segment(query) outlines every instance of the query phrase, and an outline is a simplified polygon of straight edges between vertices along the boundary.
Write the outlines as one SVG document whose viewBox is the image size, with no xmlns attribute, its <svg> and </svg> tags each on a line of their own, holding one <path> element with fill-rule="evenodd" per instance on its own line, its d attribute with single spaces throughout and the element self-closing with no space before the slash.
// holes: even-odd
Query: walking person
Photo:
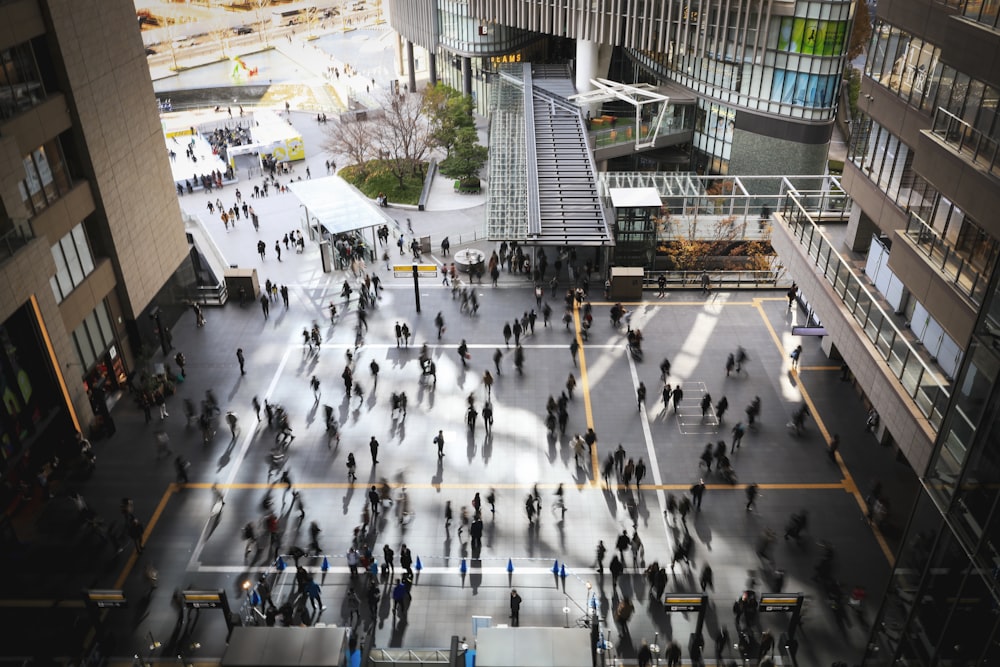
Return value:
<svg viewBox="0 0 1000 667">
<path fill-rule="evenodd" d="M 802 350 L 802 346 L 798 345 L 790 354 L 791 362 L 791 369 L 798 369 L 799 360 Z"/>
<path fill-rule="evenodd" d="M 577 366 L 577 358 L 579 351 L 580 346 L 578 341 L 575 337 L 571 343 L 569 347 L 574 365 Z"/>
<path fill-rule="evenodd" d="M 370 370 L 373 380 L 373 390 L 377 390 L 378 375 L 380 371 L 380 366 L 374 358 L 369 365 Z"/>
<path fill-rule="evenodd" d="M 606 548 L 603 542 L 603 540 L 599 540 L 596 550 L 596 568 L 598 573 L 601 574 L 603 573 L 603 564 L 606 553 Z"/>
<path fill-rule="evenodd" d="M 457 349 L 457 352 L 460 358 L 462 365 L 463 369 L 468 368 L 468 364 L 467 362 L 470 355 L 468 352 L 468 346 L 465 339 L 463 339 Z"/>
<path fill-rule="evenodd" d="M 747 498 L 746 509 L 748 512 L 753 510 L 753 507 L 759 494 L 758 486 L 756 483 L 752 483 L 747 486 L 745 493 Z"/>
<path fill-rule="evenodd" d="M 245 358 L 243 348 L 237 348 L 236 355 L 240 369 L 241 375 L 245 375 Z"/>
<path fill-rule="evenodd" d="M 743 437 L 745 433 L 745 430 L 741 422 L 737 422 L 731 430 L 733 438 L 732 448 L 730 454 L 735 453 L 736 449 L 739 449 Z"/>
<path fill-rule="evenodd" d="M 493 409 L 491 401 L 486 401 L 482 410 L 482 414 L 487 435 L 492 434 L 493 418 Z"/>
<path fill-rule="evenodd" d="M 378 457 L 379 443 L 373 434 L 370 440 L 369 444 L 372 462 L 372 467 L 379 463 Z"/>
<path fill-rule="evenodd" d="M 444 450 L 444 446 L 445 442 L 443 434 L 443 430 L 439 430 L 433 441 L 437 448 L 438 459 L 445 457 Z"/>
<path fill-rule="evenodd" d="M 310 385 L 313 391 L 314 397 L 314 404 L 319 402 L 321 396 L 320 387 L 320 381 L 316 375 L 313 375 L 310 380 Z"/>
<path fill-rule="evenodd" d="M 701 510 L 702 498 L 705 491 L 705 486 L 704 479 L 700 479 L 696 484 L 692 485 L 691 489 L 692 503 L 697 512 Z"/>
<path fill-rule="evenodd" d="M 679 383 L 673 390 L 671 397 L 675 413 L 676 414 L 678 410 L 680 403 L 683 399 L 684 394 Z"/>
<path fill-rule="evenodd" d="M 637 402 L 638 410 L 641 411 L 644 405 L 646 398 L 646 387 L 644 383 L 640 382 L 636 392 L 637 398 Z"/>
</svg>

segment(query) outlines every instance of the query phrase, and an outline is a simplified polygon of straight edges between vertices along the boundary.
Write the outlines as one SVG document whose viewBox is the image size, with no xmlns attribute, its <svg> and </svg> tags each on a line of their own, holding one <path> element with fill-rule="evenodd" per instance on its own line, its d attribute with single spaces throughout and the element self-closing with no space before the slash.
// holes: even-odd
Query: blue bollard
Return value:
<svg viewBox="0 0 1000 667">
<path fill-rule="evenodd" d="M 286 568 L 286 564 L 282 557 L 280 556 L 279 556 L 276 561 L 276 569 L 279 571 L 284 571 Z"/>
<path fill-rule="evenodd" d="M 420 572 L 423 568 L 421 560 L 419 556 L 417 556 L 414 568 L 417 572 Z"/>
<path fill-rule="evenodd" d="M 460 569 L 460 573 L 464 575 L 465 574 L 467 573 L 467 564 L 465 559 L 464 558 L 461 560 Z"/>
<path fill-rule="evenodd" d="M 506 569 L 509 574 L 513 573 L 514 569 L 513 562 L 512 564 L 512 559 L 508 558 L 508 563 Z"/>
<path fill-rule="evenodd" d="M 555 560 L 551 570 L 553 574 L 558 574 L 559 572 L 559 564 L 558 560 Z"/>
<path fill-rule="evenodd" d="M 330 565 L 327 557 L 324 557 L 324 558 L 321 565 L 321 571 L 325 573 L 329 571 Z"/>
<path fill-rule="evenodd" d="M 559 576 L 564 579 L 567 577 L 566 569 L 564 564 L 562 564 L 560 568 Z"/>
</svg>

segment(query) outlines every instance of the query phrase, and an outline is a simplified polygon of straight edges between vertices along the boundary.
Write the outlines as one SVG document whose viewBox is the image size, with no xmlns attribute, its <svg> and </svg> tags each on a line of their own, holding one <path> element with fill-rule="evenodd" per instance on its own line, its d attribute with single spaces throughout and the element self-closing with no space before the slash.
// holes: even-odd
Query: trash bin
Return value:
<svg viewBox="0 0 1000 667">
<path fill-rule="evenodd" d="M 432 251 L 431 244 L 431 236 L 419 236 L 420 249 L 421 253 L 429 253 Z"/>
</svg>

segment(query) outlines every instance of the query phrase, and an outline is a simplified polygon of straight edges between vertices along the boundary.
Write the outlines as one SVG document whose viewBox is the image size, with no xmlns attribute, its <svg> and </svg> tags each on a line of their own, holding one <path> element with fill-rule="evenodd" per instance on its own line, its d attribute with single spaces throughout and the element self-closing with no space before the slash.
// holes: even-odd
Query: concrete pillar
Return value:
<svg viewBox="0 0 1000 667">
<path fill-rule="evenodd" d="M 599 43 L 580 39 L 576 41 L 576 69 L 575 86 L 578 93 L 588 92 L 593 89 L 590 79 L 599 77 L 598 64 L 600 47 Z"/>
<path fill-rule="evenodd" d="M 853 206 L 844 237 L 844 245 L 854 252 L 866 252 L 870 245 L 872 235 L 879 231 L 877 225 L 866 215 L 862 211 L 860 206 Z"/>
<path fill-rule="evenodd" d="M 415 67 L 414 50 L 412 41 L 407 40 L 405 44 L 406 48 L 406 56 L 408 76 L 409 92 L 416 92 L 416 78 Z"/>
<path fill-rule="evenodd" d="M 436 86 L 438 82 L 436 64 L 436 54 L 432 52 L 428 52 L 429 80 L 431 86 Z"/>
<path fill-rule="evenodd" d="M 594 89 L 589 80 L 595 78 L 606 78 L 610 64 L 611 47 L 586 40 L 576 40 L 576 67 L 575 86 L 578 93 L 588 92 Z M 590 111 L 591 116 L 597 115 L 600 110 L 601 103 L 588 104 L 583 108 Z"/>
<path fill-rule="evenodd" d="M 463 93 L 466 95 L 472 95 L 473 90 L 472 87 L 472 80 L 471 57 L 462 57 L 461 64 L 463 83 Z"/>
</svg>

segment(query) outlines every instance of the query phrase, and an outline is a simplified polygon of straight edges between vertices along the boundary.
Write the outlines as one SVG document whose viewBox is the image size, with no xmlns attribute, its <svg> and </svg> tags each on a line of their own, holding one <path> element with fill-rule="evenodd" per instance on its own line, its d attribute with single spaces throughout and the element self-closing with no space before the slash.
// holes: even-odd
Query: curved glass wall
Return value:
<svg viewBox="0 0 1000 667">
<path fill-rule="evenodd" d="M 515 50 L 537 38 L 537 34 L 487 21 L 471 15 L 468 0 L 438 0 L 439 45 L 454 53 L 466 55 L 501 55 Z"/>
<path fill-rule="evenodd" d="M 851 27 L 851 3 L 843 0 L 811 0 L 796 3 L 794 16 L 772 17 L 767 24 L 754 8 L 737 10 L 717 6 L 700 13 L 678 12 L 670 29 L 677 37 L 664 52 L 634 51 L 630 54 L 647 68 L 721 102 L 761 112 L 810 121 L 826 121 L 833 118 Z"/>
</svg>

